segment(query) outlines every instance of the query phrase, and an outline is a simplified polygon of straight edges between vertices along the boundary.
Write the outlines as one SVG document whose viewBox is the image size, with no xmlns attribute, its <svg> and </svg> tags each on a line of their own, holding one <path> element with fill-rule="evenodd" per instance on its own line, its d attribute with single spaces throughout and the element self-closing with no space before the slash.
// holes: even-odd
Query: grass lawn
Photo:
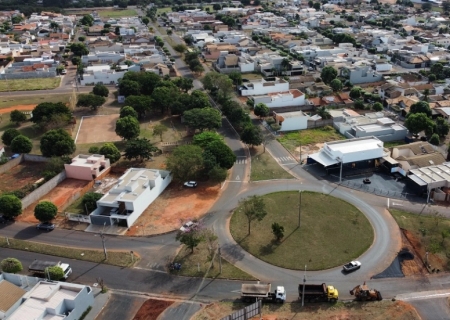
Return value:
<svg viewBox="0 0 450 320">
<path fill-rule="evenodd" d="M 384 146 L 385 148 L 389 148 L 397 146 L 406 144 L 405 141 L 401 140 L 400 141 L 396 141 L 384 142 Z"/>
<path fill-rule="evenodd" d="M 202 242 L 198 247 L 194 249 L 194 253 L 191 253 L 191 250 L 184 247 L 178 254 L 174 260 L 176 262 L 181 263 L 182 266 L 180 271 L 172 271 L 172 273 L 184 276 L 195 277 L 203 277 L 210 278 L 227 279 L 250 280 L 258 280 L 222 258 L 222 273 L 220 273 L 219 260 L 217 254 L 215 257 L 213 267 L 210 268 L 211 264 L 211 260 L 209 258 L 209 251 L 206 243 Z"/>
<path fill-rule="evenodd" d="M 65 211 L 70 213 L 77 214 L 86 214 L 86 210 L 83 208 L 82 201 L 83 197 L 81 197 L 78 199 L 68 207 Z"/>
<path fill-rule="evenodd" d="M 310 192 L 302 192 L 301 213 L 301 227 L 298 229 L 298 214 L 299 192 L 278 192 L 263 196 L 267 214 L 262 221 L 252 221 L 251 226 L 251 234 L 248 236 L 248 223 L 242 207 L 238 207 L 231 218 L 230 231 L 236 242 L 256 257 L 271 264 L 290 269 L 301 270 L 307 265 L 308 270 L 322 270 L 338 266 L 358 257 L 366 251 L 372 243 L 374 238 L 372 227 L 364 215 L 354 206 L 342 200 L 327 195 Z M 278 243 L 273 236 L 271 226 L 275 221 L 284 227 L 284 238 Z"/>
<path fill-rule="evenodd" d="M 118 9 L 116 10 L 102 10 L 98 11 L 98 13 L 100 17 L 109 18 L 117 18 L 133 16 L 137 16 L 137 12 L 133 9 L 126 9 L 122 10 Z"/>
<path fill-rule="evenodd" d="M 4 237 L 0 237 L 0 247 L 2 247 L 25 251 L 33 252 L 50 255 L 63 258 L 72 259 L 102 263 L 123 267 L 131 266 L 134 262 L 138 261 L 139 257 L 135 256 L 132 261 L 129 251 L 124 252 L 118 251 L 108 251 L 108 260 L 104 260 L 104 255 L 103 250 L 87 250 L 70 247 L 66 247 L 21 240 L 9 238 L 9 247 Z"/>
<path fill-rule="evenodd" d="M 44 102 L 62 102 L 66 103 L 69 102 L 70 95 L 66 94 L 41 95 L 37 95 L 32 97 L 6 97 L 4 96 L 0 98 L 0 108 L 11 107 L 18 105 L 25 105 L 38 104 Z"/>
<path fill-rule="evenodd" d="M 391 214 L 397 222 L 400 228 L 408 230 L 408 233 L 413 239 L 416 252 L 421 256 L 423 261 L 425 261 L 425 254 L 427 250 L 429 252 L 428 259 L 430 265 L 434 268 L 438 268 L 442 270 L 450 271 L 450 220 L 442 217 L 436 214 L 432 215 L 420 215 L 394 209 L 390 209 Z"/>
<path fill-rule="evenodd" d="M 284 134 L 277 139 L 287 150 L 294 154 L 298 148 L 300 144 L 303 146 L 311 144 L 315 144 L 338 140 L 343 140 L 346 138 L 338 133 L 334 128 L 330 126 L 320 128 L 303 130 L 297 132 L 292 132 Z"/>
<path fill-rule="evenodd" d="M 246 74 L 242 74 L 242 78 L 244 79 L 251 80 L 258 80 L 263 78 L 264 77 L 260 74 L 254 73 L 244 73 Z"/>
<path fill-rule="evenodd" d="M 39 90 L 52 89 L 56 88 L 60 85 L 61 77 L 56 77 L 52 78 L 27 79 L 5 80 L 0 80 L 0 92 L 15 91 L 22 91 Z"/>
<path fill-rule="evenodd" d="M 159 15 L 163 13 L 165 13 L 172 12 L 172 8 L 170 7 L 163 7 L 161 8 L 157 8 L 156 14 Z"/>
<path fill-rule="evenodd" d="M 40 150 L 40 139 L 41 139 L 44 132 L 39 130 L 35 130 L 35 129 L 32 124 L 33 123 L 27 123 L 27 125 L 19 128 L 18 130 L 24 135 L 31 139 L 31 141 L 33 145 L 32 151 L 29 153 L 34 154 L 42 154 Z"/>
<path fill-rule="evenodd" d="M 287 172 L 286 172 L 267 151 L 263 153 L 263 146 L 259 146 L 250 149 L 251 155 L 251 181 L 265 180 L 278 179 L 291 179 L 294 177 Z"/>
</svg>

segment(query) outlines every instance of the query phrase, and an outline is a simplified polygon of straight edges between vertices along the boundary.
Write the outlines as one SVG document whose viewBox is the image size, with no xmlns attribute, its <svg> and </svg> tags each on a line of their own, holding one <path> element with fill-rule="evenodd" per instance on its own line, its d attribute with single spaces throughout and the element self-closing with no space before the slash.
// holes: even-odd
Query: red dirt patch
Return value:
<svg viewBox="0 0 450 320">
<path fill-rule="evenodd" d="M 161 313 L 167 308 L 175 302 L 171 301 L 159 300 L 151 299 L 147 299 L 142 305 L 135 316 L 134 316 L 133 320 L 156 320 Z"/>
<path fill-rule="evenodd" d="M 418 252 L 415 250 L 415 246 L 411 243 L 409 239 L 413 240 L 413 235 L 406 230 L 401 229 L 402 239 L 402 247 L 407 249 L 414 254 L 414 260 L 404 260 L 401 265 L 402 271 L 405 276 L 418 275 L 418 274 L 422 275 L 428 273 L 425 267 L 424 268 L 424 263 L 420 257 Z"/>
<path fill-rule="evenodd" d="M 182 188 L 181 190 L 179 186 L 171 185 L 148 207 L 131 228 L 127 231 L 126 235 L 132 236 L 137 235 L 150 235 L 164 233 L 178 229 L 186 221 L 199 218 L 205 214 L 214 203 L 220 194 L 220 189 L 218 185 L 212 186 L 200 186 L 194 189 Z"/>
<path fill-rule="evenodd" d="M 31 111 L 35 108 L 37 104 L 33 104 L 31 105 L 18 105 L 11 107 L 1 108 L 0 110 L 0 114 L 10 113 L 11 112 L 15 110 L 24 111 Z"/>
<path fill-rule="evenodd" d="M 22 188 L 29 184 L 33 184 L 42 177 L 42 173 L 44 170 L 46 164 L 42 162 L 31 162 L 25 161 L 15 166 L 8 171 L 0 174 L 0 191 L 5 192 L 17 190 Z"/>
<path fill-rule="evenodd" d="M 120 141 L 123 139 L 115 133 L 115 127 L 119 116 L 117 113 L 112 115 L 104 115 L 84 117 L 82 118 L 78 132 L 75 141 L 78 144 L 94 143 L 103 142 Z"/>
<path fill-rule="evenodd" d="M 45 200 L 53 202 L 57 206 L 59 210 L 64 205 L 81 190 L 90 182 L 88 181 L 79 180 L 73 179 L 65 179 L 53 189 L 48 193 L 36 202 L 27 207 L 21 215 L 16 219 L 19 221 L 34 223 L 38 222 L 37 221 L 34 216 L 34 209 L 38 202 Z M 59 215 L 56 220 L 57 221 L 63 219 L 64 217 Z"/>
</svg>

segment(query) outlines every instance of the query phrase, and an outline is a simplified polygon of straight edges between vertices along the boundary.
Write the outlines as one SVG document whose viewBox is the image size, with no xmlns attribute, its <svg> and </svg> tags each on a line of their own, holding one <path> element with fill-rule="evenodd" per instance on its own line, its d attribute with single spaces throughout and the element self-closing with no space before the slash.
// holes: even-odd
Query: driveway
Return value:
<svg viewBox="0 0 450 320">
<path fill-rule="evenodd" d="M 114 292 L 116 293 L 112 293 L 108 303 L 102 311 L 97 317 L 96 320 L 129 320 L 133 319 L 135 315 L 142 305 L 148 298 L 140 296 L 118 293 Z"/>
</svg>

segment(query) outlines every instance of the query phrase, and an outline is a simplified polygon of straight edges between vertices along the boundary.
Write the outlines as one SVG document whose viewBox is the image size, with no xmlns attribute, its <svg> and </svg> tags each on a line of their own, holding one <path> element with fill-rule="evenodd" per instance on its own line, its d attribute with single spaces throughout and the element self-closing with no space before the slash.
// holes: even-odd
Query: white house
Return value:
<svg viewBox="0 0 450 320">
<path fill-rule="evenodd" d="M 276 79 L 272 81 L 268 81 L 264 79 L 257 80 L 253 80 L 248 82 L 243 83 L 240 87 L 240 95 L 245 96 L 266 95 L 270 93 L 283 92 L 289 91 L 289 82 L 283 79 L 279 78 L 274 78 Z"/>
<path fill-rule="evenodd" d="M 90 62 L 96 62 L 98 61 L 102 63 L 116 63 L 120 60 L 121 60 L 125 59 L 125 55 L 115 52 L 92 52 L 87 55 L 82 56 L 82 62 L 87 65 Z"/>
<path fill-rule="evenodd" d="M 84 73 L 80 81 L 81 85 L 94 84 L 100 83 L 105 84 L 113 84 L 118 82 L 123 76 L 125 72 L 120 72 L 113 70 L 111 70 L 109 65 L 96 65 L 94 66 L 89 66 L 84 69 Z"/>
<path fill-rule="evenodd" d="M 87 180 L 89 181 L 94 179 L 104 172 L 104 170 L 110 167 L 110 161 L 103 155 L 96 154 L 88 155 L 84 155 L 80 154 L 73 158 L 71 164 L 65 164 L 65 170 L 67 178 L 72 178 L 82 180 Z"/>
<path fill-rule="evenodd" d="M 164 190 L 172 180 L 172 176 L 169 171 L 152 169 L 130 168 L 119 178 L 117 184 L 97 202 L 97 209 L 93 211 L 90 215 L 91 224 L 100 225 L 118 225 L 130 228 L 143 212 Z"/>
<path fill-rule="evenodd" d="M 262 103 L 266 104 L 270 108 L 275 108 L 296 106 L 300 106 L 305 105 L 305 96 L 302 92 L 297 89 L 290 89 L 289 91 L 283 92 L 270 93 L 266 95 L 257 96 L 253 96 L 254 104 Z"/>
<path fill-rule="evenodd" d="M 279 131 L 289 131 L 302 130 L 307 129 L 309 115 L 308 115 L 301 111 L 295 111 L 293 112 L 285 112 L 281 113 L 273 112 L 276 121 L 281 127 Z"/>
</svg>

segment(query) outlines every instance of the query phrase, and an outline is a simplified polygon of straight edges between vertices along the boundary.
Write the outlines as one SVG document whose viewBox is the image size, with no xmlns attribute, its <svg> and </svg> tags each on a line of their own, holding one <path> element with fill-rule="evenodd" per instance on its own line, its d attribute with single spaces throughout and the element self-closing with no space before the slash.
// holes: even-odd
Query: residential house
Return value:
<svg viewBox="0 0 450 320">
<path fill-rule="evenodd" d="M 91 224 L 98 225 L 117 225 L 129 228 L 139 217 L 150 204 L 162 193 L 172 180 L 172 176 L 169 171 L 162 170 L 135 168 L 130 168 L 119 178 L 117 184 L 104 195 L 101 199 L 97 201 L 97 209 L 93 211 L 90 215 Z"/>
<path fill-rule="evenodd" d="M 26 294 L 25 290 L 14 284 L 5 279 L 10 274 L 4 273 L 0 275 L 0 319 L 8 319 L 11 314 L 18 308 L 22 302 L 22 297 Z"/>
<path fill-rule="evenodd" d="M 93 62 L 106 64 L 107 63 L 117 63 L 120 61 L 125 59 L 125 55 L 117 52 L 112 52 L 110 51 L 106 52 L 94 51 L 96 52 L 91 52 L 87 55 L 82 56 L 81 61 L 82 59 L 83 64 L 88 65 L 89 63 L 93 63 Z"/>
<path fill-rule="evenodd" d="M 282 132 L 291 131 L 302 130 L 307 129 L 308 125 L 308 121 L 311 117 L 302 111 L 294 111 L 292 112 L 273 112 L 273 117 L 276 121 L 281 127 L 278 131 Z"/>
<path fill-rule="evenodd" d="M 305 105 L 305 95 L 300 91 L 296 89 L 291 89 L 285 92 L 281 92 L 269 93 L 265 95 L 252 96 L 253 101 L 255 106 L 259 103 L 265 103 L 269 108 L 274 109 L 274 108 L 291 107 L 301 106 Z"/>
<path fill-rule="evenodd" d="M 352 84 L 357 84 L 377 82 L 383 79 L 383 75 L 372 69 L 372 67 L 368 65 L 360 64 L 362 65 L 354 65 L 346 67 L 340 68 L 340 74 L 341 76 L 348 79 Z"/>
<path fill-rule="evenodd" d="M 92 66 L 89 66 L 84 69 L 84 72 L 79 81 L 80 81 L 81 85 L 94 85 L 98 83 L 105 84 L 115 84 L 124 76 L 124 72 L 120 71 L 112 70 L 109 65 L 96 65 Z"/>
<path fill-rule="evenodd" d="M 445 119 L 450 123 L 450 107 L 438 108 L 435 107 L 436 112 L 437 112 Z"/>
<path fill-rule="evenodd" d="M 239 52 L 235 45 L 234 44 L 224 43 L 209 43 L 204 46 L 202 53 L 203 58 L 209 60 L 216 60 L 220 57 L 218 56 L 225 54 L 225 53 L 230 54 L 236 54 Z"/>
<path fill-rule="evenodd" d="M 248 82 L 243 83 L 239 88 L 240 94 L 243 96 L 247 96 L 266 95 L 270 93 L 283 92 L 289 91 L 289 82 L 283 79 L 279 78 L 275 78 L 272 80 L 261 79 L 259 80 L 252 80 Z"/>
<path fill-rule="evenodd" d="M 86 180 L 90 181 L 96 178 L 100 175 L 107 169 L 110 167 L 110 161 L 103 155 L 96 154 L 88 155 L 84 155 L 80 154 L 73 158 L 71 164 L 65 164 L 66 177 L 81 180 Z"/>
</svg>

